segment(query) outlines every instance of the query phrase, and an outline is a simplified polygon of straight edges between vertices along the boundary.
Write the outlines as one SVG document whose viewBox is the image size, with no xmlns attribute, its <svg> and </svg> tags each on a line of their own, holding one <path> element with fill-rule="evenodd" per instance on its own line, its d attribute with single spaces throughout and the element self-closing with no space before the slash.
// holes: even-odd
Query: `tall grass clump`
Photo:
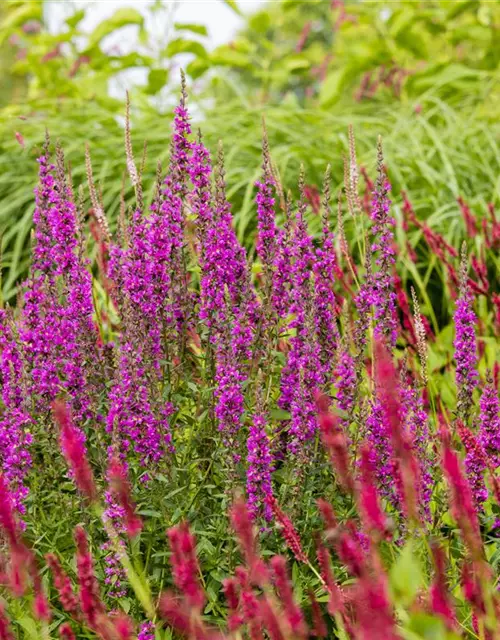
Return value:
<svg viewBox="0 0 500 640">
<path fill-rule="evenodd" d="M 500 639 L 497 536 L 500 525 L 500 440 L 498 343 L 500 308 L 495 257 L 500 241 L 500 226 L 493 207 L 480 219 L 463 199 L 459 203 L 470 241 L 456 246 L 416 216 L 411 199 L 405 195 L 402 225 L 393 216 L 390 174 L 381 139 L 377 139 L 373 175 L 358 166 L 353 129 L 347 128 L 348 150 L 343 169 L 343 187 L 332 197 L 332 166 L 326 166 L 320 202 L 310 198 L 304 166 L 299 168 L 297 198 L 283 188 L 264 127 L 260 176 L 254 181 L 256 244 L 248 253 L 234 228 L 222 142 L 213 159 L 201 132 L 192 132 L 184 80 L 166 168 L 158 167 L 151 199 L 142 186 L 146 156 L 137 162 L 132 144 L 128 102 L 125 129 L 125 165 L 135 198 L 129 207 L 121 189 L 118 226 L 111 231 L 88 148 L 84 151 L 87 186 L 76 189 L 61 147 L 46 140 L 40 157 L 30 269 L 15 307 L 1 308 L 0 526 L 2 538 L 0 638 L 100 638 L 107 640 L 170 638 L 298 639 L 312 636 L 344 639 Z M 416 227 L 445 272 L 444 310 L 433 309 L 406 233 Z M 316 215 L 320 233 L 312 235 L 309 222 Z M 449 314 L 451 331 L 435 320 Z M 402 266 L 412 275 L 402 281 Z"/>
</svg>

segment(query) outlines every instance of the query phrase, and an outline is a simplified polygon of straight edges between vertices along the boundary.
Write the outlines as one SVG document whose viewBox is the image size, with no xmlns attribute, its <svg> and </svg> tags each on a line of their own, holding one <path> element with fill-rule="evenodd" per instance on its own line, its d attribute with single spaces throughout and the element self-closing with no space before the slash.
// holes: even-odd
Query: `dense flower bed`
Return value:
<svg viewBox="0 0 500 640">
<path fill-rule="evenodd" d="M 402 251 L 395 238 L 388 173 L 379 140 L 375 182 L 365 175 L 367 194 L 360 194 L 353 134 L 333 233 L 330 168 L 325 173 L 321 237 L 310 236 L 304 173 L 299 176 L 300 200 L 295 204 L 283 192 L 264 133 L 262 175 L 256 183 L 257 261 L 251 264 L 233 228 L 221 145 L 214 164 L 201 136 L 192 134 L 184 89 L 175 116 L 169 168 L 164 178 L 160 167 L 154 197 L 148 208 L 141 185 L 141 169 L 134 160 L 127 117 L 125 149 L 127 171 L 136 193 L 135 209 L 122 208 L 118 232 L 111 234 L 86 153 L 95 266 L 86 256 L 84 190 L 76 195 L 59 146 L 53 159 L 48 139 L 39 160 L 31 271 L 16 308 L 0 311 L 2 410 L 0 425 L 0 518 L 5 550 L 1 577 L 7 604 L 0 609 L 0 639 L 31 629 L 34 637 L 98 637 L 106 639 L 189 637 L 305 638 L 309 635 L 342 638 L 500 638 L 500 601 L 497 591 L 495 533 L 500 524 L 500 423 L 495 342 L 500 331 L 499 300 L 488 272 L 490 257 L 474 250 L 470 278 L 466 243 L 460 252 L 423 224 L 423 236 L 447 268 L 454 307 L 454 361 L 438 366 L 429 360 L 428 343 L 437 339 L 413 289 L 411 301 L 396 272 Z M 41 510 L 66 512 L 63 528 L 74 527 L 76 565 L 71 567 L 72 542 L 45 550 L 36 514 L 43 483 L 50 495 Z M 461 207 L 472 233 L 488 250 L 498 248 L 500 227 L 493 213 L 480 224 L 462 201 Z M 228 572 L 204 574 L 203 553 L 212 546 L 207 531 L 222 521 L 222 536 L 211 558 Z M 357 242 L 349 249 L 344 232 L 344 221 L 357 227 Z M 455 371 L 455 392 L 451 403 L 440 387 Z M 162 531 L 168 524 L 169 572 L 165 572 Z M 404 227 L 420 224 L 406 200 Z M 475 295 L 481 298 L 481 318 L 476 317 Z M 184 517 L 191 519 L 199 544 Z"/>
</svg>

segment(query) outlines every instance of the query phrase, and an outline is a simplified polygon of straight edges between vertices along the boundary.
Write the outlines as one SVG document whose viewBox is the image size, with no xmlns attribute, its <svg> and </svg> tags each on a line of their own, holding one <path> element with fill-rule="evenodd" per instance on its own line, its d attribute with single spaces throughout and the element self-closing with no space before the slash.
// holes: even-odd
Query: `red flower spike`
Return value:
<svg viewBox="0 0 500 640">
<path fill-rule="evenodd" d="M 20 537 L 20 533 L 14 513 L 12 500 L 6 479 L 2 473 L 0 473 L 0 525 L 4 532 L 11 547 L 16 545 L 18 542 Z"/>
<path fill-rule="evenodd" d="M 443 441 L 442 463 L 444 472 L 450 491 L 450 503 L 452 514 L 458 525 L 461 531 L 464 542 L 468 548 L 473 559 L 482 559 L 482 545 L 478 517 L 474 505 L 471 488 L 462 469 L 456 452 L 452 450 L 449 438 L 445 434 Z"/>
<path fill-rule="evenodd" d="M 317 505 L 326 528 L 326 529 L 335 530 L 338 525 L 334 510 L 331 504 L 323 499 L 317 499 Z"/>
<path fill-rule="evenodd" d="M 76 640 L 76 637 L 71 626 L 67 623 L 63 623 L 59 628 L 59 635 L 61 639 L 62 640 Z"/>
<path fill-rule="evenodd" d="M 477 226 L 476 219 L 473 215 L 468 205 L 460 195 L 457 199 L 460 209 L 466 225 L 466 232 L 469 237 L 475 237 L 477 234 Z"/>
<path fill-rule="evenodd" d="M 274 556 L 270 562 L 274 578 L 275 586 L 282 604 L 283 610 L 294 636 L 301 638 L 305 638 L 307 634 L 307 628 L 302 611 L 296 603 L 294 599 L 292 586 L 287 574 L 286 561 L 282 556 Z"/>
<path fill-rule="evenodd" d="M 14 640 L 14 636 L 12 633 L 9 620 L 2 604 L 0 602 L 0 640 Z"/>
<path fill-rule="evenodd" d="M 235 571 L 235 576 L 240 588 L 240 607 L 244 623 L 248 625 L 249 633 L 251 640 L 263 640 L 262 627 L 261 621 L 259 615 L 259 604 L 251 586 L 247 570 L 243 567 L 237 567 Z"/>
<path fill-rule="evenodd" d="M 170 592 L 165 592 L 161 597 L 159 604 L 159 613 L 162 618 L 177 631 L 182 634 L 187 636 L 190 632 L 190 618 L 188 613 L 183 609 L 179 600 Z"/>
<path fill-rule="evenodd" d="M 229 610 L 228 619 L 228 627 L 229 631 L 234 632 L 244 624 L 244 616 L 238 612 L 240 602 L 238 582 L 236 578 L 228 578 L 223 581 L 223 590 Z"/>
<path fill-rule="evenodd" d="M 32 578 L 34 595 L 33 610 L 35 618 L 41 621 L 48 622 L 51 620 L 51 614 L 49 604 L 43 589 L 42 582 L 33 557 L 32 560 L 30 570 Z"/>
<path fill-rule="evenodd" d="M 388 534 L 387 520 L 385 515 L 381 508 L 372 465 L 369 445 L 364 445 L 361 450 L 359 491 L 358 495 L 359 509 L 365 529 L 368 534 L 376 534 L 377 537 L 386 538 Z"/>
<path fill-rule="evenodd" d="M 365 572 L 365 556 L 357 539 L 349 529 L 345 529 L 340 535 L 336 545 L 337 552 L 340 559 L 348 568 L 352 575 L 359 578 L 363 576 Z"/>
<path fill-rule="evenodd" d="M 354 490 L 354 481 L 350 470 L 351 464 L 348 449 L 348 444 L 344 433 L 336 416 L 328 411 L 328 401 L 326 397 L 320 394 L 316 400 L 321 437 L 325 447 L 329 452 L 332 465 L 337 473 L 339 481 L 346 491 L 352 493 Z"/>
<path fill-rule="evenodd" d="M 53 554 L 47 554 L 46 559 L 47 563 L 53 575 L 54 583 L 59 595 L 59 599 L 64 610 L 69 613 L 78 619 L 79 613 L 79 606 L 78 599 L 74 592 L 70 579 L 63 569 L 57 557 Z"/>
<path fill-rule="evenodd" d="M 263 625 L 269 636 L 270 640 L 286 640 L 286 636 L 283 632 L 279 617 L 278 616 L 271 603 L 267 597 L 263 597 L 259 602 L 260 617 L 262 618 Z"/>
<path fill-rule="evenodd" d="M 83 495 L 92 503 L 98 497 L 92 471 L 87 459 L 84 435 L 73 423 L 66 403 L 60 400 L 56 400 L 53 405 L 54 417 L 60 428 L 60 440 L 62 452 L 73 475 L 76 485 Z"/>
<path fill-rule="evenodd" d="M 80 606 L 85 619 L 91 628 L 95 628 L 99 618 L 105 613 L 105 609 L 100 597 L 98 581 L 94 573 L 92 558 L 88 548 L 88 544 L 86 534 L 82 527 L 77 526 L 74 533 L 77 549 L 77 568 L 78 580 L 80 591 Z"/>
<path fill-rule="evenodd" d="M 199 567 L 195 549 L 196 545 L 194 536 L 190 533 L 188 525 L 185 522 L 180 525 L 168 530 L 168 536 L 172 551 L 171 562 L 175 584 L 183 594 L 189 607 L 199 611 L 203 608 L 206 598 L 203 590 L 199 583 L 198 577 L 199 573 Z"/>
<path fill-rule="evenodd" d="M 309 592 L 309 597 L 311 604 L 311 609 L 312 625 L 311 635 L 317 637 L 322 638 L 326 638 L 328 634 L 328 630 L 323 617 L 320 606 L 315 596 L 314 592 L 311 589 Z"/>
<path fill-rule="evenodd" d="M 246 503 L 242 498 L 237 498 L 232 507 L 230 513 L 231 522 L 238 538 L 239 545 L 249 571 L 251 580 L 260 585 L 264 584 L 268 579 L 268 573 L 265 565 L 263 561 L 259 556 L 257 542 L 254 531 L 254 527 L 251 516 Z"/>
<path fill-rule="evenodd" d="M 480 582 L 478 577 L 471 563 L 466 560 L 465 561 L 462 568 L 461 579 L 461 584 L 465 599 L 471 604 L 476 616 L 481 617 L 486 613 L 486 610 Z"/>
<path fill-rule="evenodd" d="M 446 583 L 445 566 L 445 558 L 443 550 L 438 545 L 434 544 L 432 550 L 435 567 L 435 574 L 433 582 L 430 589 L 430 603 L 431 611 L 443 619 L 449 629 L 454 630 L 456 627 L 456 618 L 452 606 L 451 606 Z"/>
<path fill-rule="evenodd" d="M 135 636 L 134 635 L 134 626 L 130 618 L 124 613 L 120 612 L 115 616 L 113 616 L 113 620 L 114 628 L 116 632 L 117 636 L 117 640 L 133 640 Z"/>
<path fill-rule="evenodd" d="M 300 537 L 298 533 L 295 529 L 291 521 L 281 509 L 277 503 L 276 499 L 272 496 L 268 501 L 278 522 L 281 526 L 281 532 L 289 549 L 294 555 L 298 562 L 302 562 L 307 564 L 308 560 L 302 548 Z"/>
<path fill-rule="evenodd" d="M 386 422 L 389 427 L 396 465 L 401 475 L 402 485 L 402 495 L 403 507 L 407 516 L 417 521 L 418 513 L 416 495 L 416 489 L 419 485 L 420 471 L 418 461 L 414 455 L 411 444 L 408 440 L 401 424 L 401 407 L 399 391 L 399 376 L 394 365 L 392 358 L 382 341 L 377 341 L 375 345 L 375 377 L 377 385 L 377 394 L 385 414 Z"/>
<path fill-rule="evenodd" d="M 384 576 L 377 574 L 372 577 L 364 576 L 358 583 L 355 589 L 355 596 L 353 604 L 356 614 L 358 629 L 356 636 L 363 640 L 399 640 L 400 636 L 396 631 L 395 621 L 391 605 L 389 600 Z"/>
<path fill-rule="evenodd" d="M 127 472 L 123 464 L 117 457 L 113 457 L 110 462 L 108 470 L 108 477 L 110 485 L 110 490 L 116 501 L 122 508 L 124 512 L 124 524 L 128 537 L 132 538 L 139 534 L 143 526 L 142 519 L 134 513 L 136 508 L 131 496 L 131 486 L 127 476 Z"/>
<path fill-rule="evenodd" d="M 329 615 L 334 615 L 343 609 L 343 596 L 341 591 L 335 580 L 331 566 L 330 551 L 318 541 L 317 548 L 317 558 L 320 569 L 320 574 L 324 582 L 329 595 L 329 599 L 327 607 Z"/>
</svg>

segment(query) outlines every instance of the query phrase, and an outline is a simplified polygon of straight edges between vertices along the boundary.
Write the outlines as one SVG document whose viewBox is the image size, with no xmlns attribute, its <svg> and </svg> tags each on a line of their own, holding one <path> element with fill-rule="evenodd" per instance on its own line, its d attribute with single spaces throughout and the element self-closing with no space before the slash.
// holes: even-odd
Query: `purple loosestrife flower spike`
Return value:
<svg viewBox="0 0 500 640">
<path fill-rule="evenodd" d="M 207 229 L 204 240 L 201 282 L 201 295 L 200 316 L 210 329 L 215 346 L 216 380 L 215 396 L 216 400 L 215 413 L 226 447 L 234 449 L 236 435 L 240 428 L 244 409 L 244 397 L 242 387 L 247 378 L 247 362 L 252 357 L 256 332 L 261 312 L 257 298 L 251 282 L 245 251 L 238 241 L 232 225 L 230 206 L 226 198 L 223 147 L 219 144 L 216 175 L 215 212 L 214 222 Z M 240 453 L 233 449 L 233 461 L 239 461 Z"/>
<path fill-rule="evenodd" d="M 333 288 L 335 278 L 334 273 L 336 265 L 336 257 L 334 243 L 334 237 L 329 225 L 330 205 L 330 190 L 331 170 L 329 164 L 325 173 L 323 193 L 323 233 L 321 247 L 316 249 L 316 258 L 313 268 L 315 277 L 314 286 L 315 327 L 321 351 L 320 355 L 323 372 L 327 380 L 330 379 L 335 359 L 335 355 L 339 337 L 336 321 L 335 302 L 335 296 Z"/>
<path fill-rule="evenodd" d="M 497 391 L 490 373 L 488 373 L 487 381 L 480 400 L 479 433 L 479 441 L 493 468 L 496 468 L 500 463 L 500 404 Z"/>
<path fill-rule="evenodd" d="M 261 382 L 259 377 L 255 411 L 249 429 L 247 444 L 247 483 L 248 507 L 254 519 L 262 515 L 267 522 L 272 521 L 272 511 L 268 499 L 273 496 L 271 477 L 273 469 L 273 460 L 270 450 L 269 438 L 266 431 L 267 415 L 265 411 L 262 395 Z"/>
<path fill-rule="evenodd" d="M 338 353 L 336 357 L 336 361 L 335 376 L 336 404 L 339 409 L 347 414 L 347 418 L 342 420 L 344 428 L 348 427 L 353 418 L 356 401 L 357 387 L 356 364 L 355 359 L 350 352 L 347 336 L 344 336 L 338 347 Z"/>
<path fill-rule="evenodd" d="M 423 406 L 423 402 L 415 384 L 408 375 L 403 375 L 401 387 L 401 402 L 403 427 L 408 439 L 412 444 L 420 468 L 418 492 L 418 501 L 421 513 L 424 519 L 430 520 L 430 502 L 434 480 L 432 476 L 433 460 L 429 450 L 430 435 L 427 414 Z"/>
<path fill-rule="evenodd" d="M 107 421 L 107 431 L 119 433 L 122 450 L 124 454 L 133 447 L 139 456 L 142 465 L 156 467 L 165 453 L 173 449 L 169 423 L 172 405 L 163 401 L 158 391 L 158 385 L 172 359 L 181 354 L 188 327 L 188 305 L 184 258 L 184 203 L 187 193 L 186 181 L 189 176 L 189 157 L 192 146 L 188 139 L 190 130 L 185 102 L 185 88 L 183 83 L 181 101 L 175 111 L 173 140 L 169 172 L 163 184 L 158 177 L 157 193 L 149 217 L 145 217 L 139 206 L 134 213 L 125 238 L 127 242 L 124 247 L 111 245 L 110 271 L 118 294 L 123 326 L 116 379 L 111 394 L 111 401 Z M 207 204 L 206 184 L 207 167 L 200 154 L 209 156 L 200 143 L 197 150 L 199 160 L 195 196 L 204 208 Z"/>
<path fill-rule="evenodd" d="M 292 238 L 291 195 L 288 193 L 285 204 L 285 221 L 284 228 L 278 231 L 276 254 L 274 264 L 272 302 L 272 307 L 278 318 L 285 318 L 290 311 L 291 301 L 290 297 L 291 293 L 292 279 L 292 263 L 293 249 Z"/>
<path fill-rule="evenodd" d="M 105 552 L 105 556 L 104 560 L 105 564 L 105 583 L 108 587 L 107 595 L 111 598 L 118 598 L 125 597 L 127 592 L 125 587 L 126 581 L 126 574 L 115 548 L 115 544 L 119 544 L 125 551 L 125 545 L 121 537 L 117 536 L 115 541 L 108 539 L 101 545 L 101 549 Z M 110 523 L 117 534 L 125 534 L 125 511 L 123 507 L 119 505 L 113 492 L 109 488 L 104 493 L 104 497 L 105 507 L 103 515 L 103 520 Z M 112 448 L 108 455 L 111 460 L 114 455 Z M 109 482 L 109 468 L 108 470 L 108 484 Z"/>
<path fill-rule="evenodd" d="M 373 275 L 373 282 L 371 290 L 371 302 L 374 308 L 374 333 L 377 338 L 384 338 L 390 346 L 395 347 L 397 337 L 398 325 L 396 307 L 396 296 L 394 289 L 392 271 L 395 261 L 394 238 L 393 228 L 395 224 L 394 218 L 390 216 L 390 206 L 391 202 L 388 196 L 391 186 L 387 178 L 385 170 L 381 139 L 379 138 L 377 150 L 377 179 L 371 203 L 371 217 L 374 223 L 372 229 L 374 240 L 371 247 L 371 251 L 378 269 Z"/>
<path fill-rule="evenodd" d="M 27 388 L 26 374 L 20 345 L 15 333 L 16 329 L 12 314 L 0 309 L 0 372 L 2 381 L 1 390 L 1 395 L 4 408 L 0 420 L 0 464 L 6 480 L 9 485 L 11 496 L 16 510 L 21 514 L 25 512 L 24 501 L 28 493 L 28 488 L 25 484 L 25 479 L 32 462 L 29 449 L 32 442 L 32 436 L 30 432 L 33 422 L 28 409 L 29 396 Z"/>
<path fill-rule="evenodd" d="M 215 209 L 212 214 L 205 204 L 203 215 L 198 212 L 202 201 L 207 199 L 208 184 L 204 175 L 203 196 L 199 195 L 193 200 L 193 208 L 198 214 L 198 223 L 201 227 L 199 232 L 200 238 L 200 309 L 199 316 L 209 329 L 212 341 L 217 342 L 219 335 L 224 331 L 228 316 L 225 302 L 226 288 L 228 297 L 230 311 L 248 316 L 249 325 L 255 326 L 258 320 L 259 312 L 257 297 L 252 287 L 245 249 L 239 243 L 232 225 L 230 206 L 226 198 L 225 189 L 224 155 L 222 144 L 219 143 L 215 181 Z M 197 182 L 201 190 L 201 170 L 196 169 L 196 161 L 198 156 L 206 158 L 208 156 L 196 147 L 193 157 L 193 171 L 192 180 Z M 253 337 L 248 332 L 246 348 L 250 346 Z"/>
<path fill-rule="evenodd" d="M 240 460 L 240 454 L 234 452 L 236 444 L 236 436 L 241 426 L 241 422 L 244 411 L 244 398 L 241 384 L 247 379 L 242 369 L 241 350 L 239 359 L 235 351 L 237 345 L 233 331 L 236 326 L 236 322 L 229 311 L 225 329 L 221 335 L 218 342 L 216 354 L 216 369 L 215 378 L 216 384 L 215 395 L 216 399 L 215 412 L 219 430 L 223 435 L 223 440 L 226 447 L 233 450 L 234 461 Z M 226 309 L 229 303 L 226 299 Z"/>
<path fill-rule="evenodd" d="M 466 452 L 464 463 L 467 477 L 470 487 L 475 506 L 478 511 L 482 510 L 482 506 L 488 497 L 488 492 L 486 488 L 484 477 L 487 464 L 487 460 L 486 455 L 474 434 L 458 420 L 457 423 L 457 430 L 464 445 Z"/>
<path fill-rule="evenodd" d="M 256 198 L 257 208 L 257 227 L 258 231 L 257 235 L 256 250 L 263 267 L 264 278 L 266 290 L 266 295 L 270 296 L 273 276 L 273 265 L 276 255 L 277 230 L 275 222 L 275 200 L 274 193 L 276 189 L 276 183 L 272 173 L 271 161 L 266 130 L 264 129 L 263 134 L 262 151 L 263 155 L 262 174 L 261 180 L 256 183 L 258 191 Z"/>
<path fill-rule="evenodd" d="M 457 303 L 454 317 L 455 327 L 455 338 L 454 342 L 456 369 L 457 399 L 457 415 L 467 424 L 472 406 L 472 394 L 478 380 L 476 368 L 477 362 L 475 327 L 476 317 L 472 308 L 473 298 L 468 285 L 468 267 L 466 246 L 464 242 L 462 248 L 460 270 L 460 293 Z"/>
<path fill-rule="evenodd" d="M 201 249 L 203 250 L 203 240 L 208 228 L 214 225 L 214 216 L 211 199 L 211 180 L 212 168 L 210 154 L 202 142 L 201 132 L 199 132 L 197 141 L 191 144 L 191 148 L 192 154 L 188 169 L 193 187 L 191 199 L 191 208 L 197 219 L 197 229 L 200 240 Z"/>
<path fill-rule="evenodd" d="M 127 342 L 122 346 L 117 375 L 117 380 L 110 394 L 110 408 L 107 418 L 107 431 L 118 435 L 122 452 L 125 454 L 133 448 L 139 456 L 142 466 L 147 467 L 151 470 L 157 466 L 165 453 L 173 450 L 172 440 L 168 418 L 173 410 L 172 404 L 153 400 L 145 373 L 146 369 L 139 349 L 134 348 L 140 343 L 134 340 L 134 343 Z"/>
<path fill-rule="evenodd" d="M 354 299 L 354 303 L 358 312 L 358 316 L 355 322 L 354 337 L 354 342 L 356 349 L 356 372 L 359 377 L 365 356 L 365 348 L 367 340 L 367 332 L 370 324 L 371 316 L 371 307 L 373 284 L 373 275 L 371 261 L 371 254 L 367 252 L 365 258 L 365 273 L 364 278 Z"/>
<path fill-rule="evenodd" d="M 163 326 L 167 340 L 175 339 L 181 352 L 190 323 L 192 297 L 187 287 L 188 281 L 184 243 L 186 224 L 184 210 L 188 189 L 189 166 L 192 144 L 189 140 L 191 130 L 186 102 L 185 78 L 182 74 L 181 101 L 174 111 L 174 128 L 172 140 L 169 168 L 166 176 L 151 207 L 152 212 L 147 221 L 145 232 L 145 247 L 148 268 L 145 273 L 148 287 L 145 292 L 145 301 L 149 303 L 155 315 Z"/>
<path fill-rule="evenodd" d="M 289 326 L 297 332 L 290 340 L 290 347 L 286 364 L 281 373 L 281 395 L 279 401 L 280 408 L 289 411 L 292 416 L 289 427 L 289 451 L 295 455 L 301 450 L 304 454 L 302 443 L 312 440 L 317 428 L 317 422 L 315 404 L 315 393 L 321 389 L 323 378 L 320 357 L 320 348 L 315 331 L 312 302 L 313 296 L 312 268 L 315 262 L 315 256 L 311 237 L 308 232 L 305 217 L 306 205 L 304 195 L 304 174 L 302 168 L 299 184 L 301 195 L 296 218 L 296 224 L 292 240 L 293 258 L 291 273 L 291 302 L 290 313 L 294 314 Z"/>
<path fill-rule="evenodd" d="M 376 479 L 382 496 L 390 500 L 394 505 L 398 506 L 399 502 L 397 492 L 394 481 L 394 470 L 392 460 L 392 455 L 393 451 L 389 427 L 385 418 L 385 413 L 380 401 L 377 397 L 371 405 L 371 411 L 366 421 L 366 434 L 367 440 L 370 446 L 370 462 L 374 469 Z"/>
<path fill-rule="evenodd" d="M 64 174 L 64 160 L 61 149 L 57 149 L 57 167 L 50 163 L 48 139 L 43 154 L 39 159 L 39 185 L 36 190 L 36 202 L 34 215 L 35 233 L 35 243 L 30 277 L 26 288 L 20 332 L 21 341 L 24 345 L 30 373 L 31 390 L 40 411 L 48 411 L 52 402 L 63 389 L 67 392 L 74 416 L 77 421 L 83 420 L 90 415 L 90 400 L 92 396 L 88 381 L 90 365 L 97 357 L 97 338 L 92 319 L 93 310 L 91 276 L 82 255 L 77 217 L 71 189 Z"/>
</svg>

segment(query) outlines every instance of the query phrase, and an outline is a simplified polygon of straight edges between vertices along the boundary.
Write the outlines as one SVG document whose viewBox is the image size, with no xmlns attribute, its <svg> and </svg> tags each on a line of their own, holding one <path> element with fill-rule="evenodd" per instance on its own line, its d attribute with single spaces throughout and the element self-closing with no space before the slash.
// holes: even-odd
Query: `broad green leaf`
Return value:
<svg viewBox="0 0 500 640">
<path fill-rule="evenodd" d="M 77 11 L 71 16 L 65 20 L 66 23 L 69 27 L 74 28 L 78 25 L 85 16 L 85 11 L 86 10 L 82 9 L 78 11 Z"/>
<path fill-rule="evenodd" d="M 422 35 L 421 30 L 418 26 L 415 29 L 407 28 L 400 32 L 395 39 L 399 47 L 408 51 L 415 55 L 418 58 L 426 59 L 428 53 L 425 39 Z"/>
<path fill-rule="evenodd" d="M 174 23 L 174 28 L 179 31 L 187 31 L 201 35 L 206 36 L 209 34 L 205 25 L 190 23 Z"/>
<path fill-rule="evenodd" d="M 294 55 L 286 58 L 282 61 L 284 68 L 291 72 L 296 71 L 307 69 L 311 66 L 309 61 L 303 56 L 298 55 Z"/>
<path fill-rule="evenodd" d="M 23 629 L 26 634 L 27 635 L 23 637 L 31 638 L 34 640 L 39 640 L 40 636 L 35 621 L 27 616 L 21 616 L 16 621 Z"/>
<path fill-rule="evenodd" d="M 202 58 L 207 58 L 207 53 L 205 47 L 200 42 L 193 40 L 189 40 L 181 38 L 177 38 L 169 42 L 164 51 L 166 56 L 171 57 L 183 53 L 192 53 Z"/>
<path fill-rule="evenodd" d="M 446 15 L 446 20 L 452 20 L 458 17 L 462 14 L 473 10 L 479 8 L 479 0 L 455 0 L 455 2 L 451 3 Z"/>
<path fill-rule="evenodd" d="M 158 69 L 150 69 L 148 76 L 148 82 L 145 90 L 147 94 L 152 95 L 156 94 L 159 91 L 166 85 L 168 78 L 168 70 L 160 68 Z"/>
<path fill-rule="evenodd" d="M 439 618 L 422 612 L 418 612 L 411 615 L 409 622 L 405 626 L 409 633 L 403 633 L 404 638 L 410 640 L 416 639 L 429 640 L 458 640 L 458 636 L 447 629 L 445 623 Z"/>
<path fill-rule="evenodd" d="M 111 17 L 101 22 L 91 34 L 89 40 L 89 47 L 93 46 L 101 41 L 104 37 L 125 26 L 132 25 L 137 25 L 142 26 L 144 22 L 144 18 L 140 12 L 131 8 L 123 8 L 117 10 Z"/>
<path fill-rule="evenodd" d="M 270 28 L 271 24 L 271 17 L 268 11 L 262 11 L 255 14 L 250 17 L 249 24 L 250 28 L 259 33 L 264 33 Z"/>
<path fill-rule="evenodd" d="M 413 601 L 419 589 L 423 583 L 423 575 L 421 566 L 416 555 L 413 543 L 410 540 L 401 551 L 395 563 L 391 568 L 390 573 L 390 584 L 395 596 L 397 600 L 407 605 Z"/>
<path fill-rule="evenodd" d="M 337 101 L 341 94 L 345 82 L 347 69 L 338 69 L 329 73 L 321 87 L 319 97 L 320 106 L 324 108 L 331 106 L 335 102 Z"/>
<path fill-rule="evenodd" d="M 415 18 L 415 14 L 413 10 L 406 6 L 405 8 L 401 10 L 394 13 L 390 20 L 390 25 L 389 32 L 392 37 L 395 38 L 401 33 L 406 31 L 414 22 Z"/>
<path fill-rule="evenodd" d="M 250 63 L 250 59 L 248 55 L 227 45 L 223 45 L 214 50 L 211 56 L 211 60 L 212 64 L 217 65 L 240 67 L 247 67 Z"/>
<path fill-rule="evenodd" d="M 201 58 L 196 58 L 188 64 L 186 68 L 186 72 L 192 79 L 196 79 L 201 76 L 210 68 L 209 63 L 205 60 Z"/>
<path fill-rule="evenodd" d="M 291 414 L 285 410 L 274 408 L 275 409 L 271 409 L 270 414 L 271 418 L 275 420 L 288 420 L 291 418 Z"/>
<path fill-rule="evenodd" d="M 239 15 L 243 15 L 235 0 L 223 0 L 224 4 L 226 5 Z"/>
</svg>

